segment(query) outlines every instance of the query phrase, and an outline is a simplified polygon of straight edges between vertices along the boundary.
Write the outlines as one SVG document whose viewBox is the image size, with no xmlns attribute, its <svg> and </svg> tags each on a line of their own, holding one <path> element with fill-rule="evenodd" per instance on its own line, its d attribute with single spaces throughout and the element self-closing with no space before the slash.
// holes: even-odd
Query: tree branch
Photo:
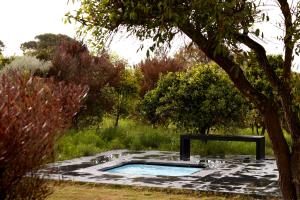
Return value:
<svg viewBox="0 0 300 200">
<path fill-rule="evenodd" d="M 285 73 L 286 73 L 284 78 L 288 78 L 285 80 L 281 81 L 270 65 L 266 56 L 266 53 L 264 48 L 258 43 L 246 35 L 241 35 L 241 34 L 237 36 L 237 40 L 246 45 L 251 49 L 255 51 L 257 58 L 258 62 L 260 63 L 264 70 L 273 88 L 277 90 L 281 99 L 282 104 L 283 108 L 287 114 L 285 115 L 286 119 L 291 123 L 286 123 L 289 127 L 290 132 L 292 133 L 293 137 L 299 137 L 300 125 L 299 127 L 300 121 L 298 115 L 293 111 L 292 106 L 292 101 L 291 88 L 288 80 L 290 80 L 290 74 L 289 68 L 284 67 Z M 287 63 L 289 62 L 284 62 Z"/>
<path fill-rule="evenodd" d="M 288 0 L 278 0 L 278 2 L 280 6 L 281 11 L 284 17 L 285 27 L 285 35 L 284 39 L 285 49 L 285 59 L 283 73 L 284 82 L 289 81 L 291 73 L 292 59 L 293 55 L 293 51 L 295 43 L 293 40 L 293 35 L 291 34 L 295 31 L 292 30 L 294 29 L 292 21 L 292 16 L 289 5 L 287 1 Z"/>
<path fill-rule="evenodd" d="M 281 82 L 281 81 L 270 64 L 267 58 L 265 49 L 264 48 L 262 45 L 252 39 L 247 35 L 242 34 L 238 34 L 237 36 L 236 34 L 236 39 L 240 42 L 244 44 L 254 51 L 257 57 L 257 59 L 259 63 L 263 68 L 273 88 L 278 89 L 276 90 L 281 90 L 283 85 Z"/>
</svg>

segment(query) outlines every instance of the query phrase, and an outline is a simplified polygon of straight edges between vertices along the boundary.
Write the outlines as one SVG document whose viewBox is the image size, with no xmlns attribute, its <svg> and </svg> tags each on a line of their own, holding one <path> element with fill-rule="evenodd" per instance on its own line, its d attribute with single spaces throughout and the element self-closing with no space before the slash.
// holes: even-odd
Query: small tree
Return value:
<svg viewBox="0 0 300 200">
<path fill-rule="evenodd" d="M 80 118 L 84 121 L 83 126 L 94 123 L 94 117 L 98 123 L 102 118 L 105 111 L 111 111 L 115 103 L 109 99 L 111 97 L 107 93 L 107 87 L 113 87 L 119 85 L 121 72 L 124 70 L 124 64 L 120 62 L 112 63 L 106 53 L 99 56 L 92 56 L 85 45 L 79 42 L 70 41 L 72 42 L 67 41 L 62 43 L 54 54 L 52 62 L 53 65 L 50 69 L 48 75 L 50 76 L 54 76 L 56 80 L 64 81 L 78 84 L 89 85 L 89 90 L 87 98 L 85 102 L 85 108 L 82 108 L 74 120 L 74 125 L 77 126 Z"/>
<path fill-rule="evenodd" d="M 216 66 L 206 65 L 202 66 L 198 66 L 186 72 L 170 73 L 164 76 L 159 80 L 158 85 L 155 89 L 147 93 L 141 104 L 141 108 L 142 114 L 148 118 L 152 123 L 156 120 L 161 122 L 168 119 L 179 127 L 184 128 L 193 133 L 208 134 L 211 127 L 226 126 L 234 123 L 232 122 L 242 121 L 246 106 L 242 97 L 229 81 L 225 74 L 216 68 Z"/>
<path fill-rule="evenodd" d="M 28 76 L 24 76 L 24 74 L 14 72 L 10 72 L 0 76 L 0 91 L 2 98 L 0 98 L 0 200 L 31 199 L 43 199 L 50 193 L 46 183 L 40 177 L 35 174 L 40 167 L 48 161 L 53 160 L 54 142 L 63 130 L 69 127 L 72 118 L 79 109 L 82 98 L 86 92 L 86 88 L 84 87 L 71 84 L 58 83 L 51 79 L 44 79 Z"/>
<path fill-rule="evenodd" d="M 141 96 L 144 96 L 146 93 L 155 88 L 160 76 L 169 72 L 173 72 L 182 71 L 184 70 L 184 64 L 177 60 L 164 56 L 161 58 L 156 58 L 158 57 L 150 58 L 149 58 L 144 61 L 143 61 L 138 65 L 141 71 L 142 76 L 141 91 Z"/>
<path fill-rule="evenodd" d="M 119 126 L 118 125 L 119 119 L 122 115 L 124 116 L 129 115 L 130 112 L 133 113 L 136 106 L 139 92 L 139 84 L 137 78 L 132 70 L 128 69 L 125 69 L 122 71 L 120 83 L 116 86 L 113 88 L 115 94 L 114 97 L 115 97 L 114 114 L 116 119 L 115 122 L 115 127 Z"/>
</svg>

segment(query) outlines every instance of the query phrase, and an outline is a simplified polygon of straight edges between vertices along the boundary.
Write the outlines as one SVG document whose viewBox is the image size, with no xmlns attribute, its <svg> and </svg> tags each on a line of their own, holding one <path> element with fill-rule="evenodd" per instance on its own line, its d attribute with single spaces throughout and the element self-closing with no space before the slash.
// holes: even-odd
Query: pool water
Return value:
<svg viewBox="0 0 300 200">
<path fill-rule="evenodd" d="M 201 168 L 193 167 L 173 166 L 158 165 L 148 164 L 127 164 L 119 167 L 113 168 L 106 170 L 106 172 L 115 173 L 133 174 L 136 175 L 153 175 L 172 176 L 181 176 L 190 175 L 201 170 Z"/>
</svg>

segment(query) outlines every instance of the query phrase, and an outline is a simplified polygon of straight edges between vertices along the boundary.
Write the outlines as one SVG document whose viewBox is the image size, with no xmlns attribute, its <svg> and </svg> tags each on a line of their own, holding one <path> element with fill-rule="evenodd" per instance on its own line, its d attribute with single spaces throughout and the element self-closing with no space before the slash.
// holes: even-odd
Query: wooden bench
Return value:
<svg viewBox="0 0 300 200">
<path fill-rule="evenodd" d="M 184 161 L 190 160 L 190 142 L 192 139 L 195 140 L 199 140 L 206 141 L 210 140 L 225 141 L 235 141 L 252 142 L 256 142 L 256 160 L 260 160 L 265 158 L 265 137 L 263 136 L 248 136 L 244 135 L 240 136 L 233 136 L 213 135 L 181 135 L 180 138 L 180 160 L 186 160 Z"/>
</svg>

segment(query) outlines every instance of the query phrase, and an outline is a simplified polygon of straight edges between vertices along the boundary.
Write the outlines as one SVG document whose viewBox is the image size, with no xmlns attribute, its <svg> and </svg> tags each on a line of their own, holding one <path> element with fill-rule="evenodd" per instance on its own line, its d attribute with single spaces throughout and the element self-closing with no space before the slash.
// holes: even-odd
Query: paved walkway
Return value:
<svg viewBox="0 0 300 200">
<path fill-rule="evenodd" d="M 49 179 L 62 180 L 69 180 L 82 182 L 86 182 L 110 184 L 117 184 L 137 186 L 156 187 L 166 188 L 187 189 L 201 191 L 208 191 L 265 196 L 280 196 L 280 191 L 278 187 L 278 172 L 274 158 L 261 161 L 255 160 L 255 156 L 226 156 L 225 158 L 217 157 L 205 157 L 195 156 L 191 157 L 191 161 L 180 161 L 178 153 L 172 152 L 150 151 L 140 151 L 136 152 L 124 150 L 117 150 L 103 153 L 93 156 L 64 161 L 48 165 L 49 166 L 40 172 Z M 139 175 L 117 174 L 109 173 L 102 170 L 110 167 L 123 164 L 128 162 L 141 163 L 158 163 L 190 165 L 199 164 L 207 166 L 202 170 L 192 175 L 175 177 L 169 176 L 153 176 Z"/>
</svg>

